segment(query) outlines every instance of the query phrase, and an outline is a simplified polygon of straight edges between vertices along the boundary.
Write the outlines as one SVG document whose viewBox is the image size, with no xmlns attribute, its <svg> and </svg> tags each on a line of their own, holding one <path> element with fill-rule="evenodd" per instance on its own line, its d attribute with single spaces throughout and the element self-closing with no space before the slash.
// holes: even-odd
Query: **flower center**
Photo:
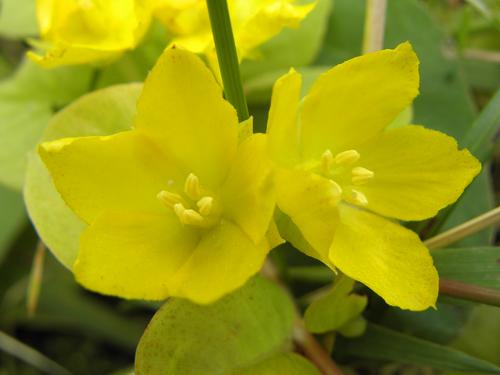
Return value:
<svg viewBox="0 0 500 375">
<path fill-rule="evenodd" d="M 357 205 L 364 206 L 369 203 L 365 195 L 356 188 L 367 183 L 375 176 L 374 172 L 366 168 L 359 166 L 354 166 L 359 160 L 361 156 L 358 151 L 353 149 L 341 152 L 335 155 L 332 154 L 331 150 L 327 149 L 322 155 L 319 164 L 319 168 L 320 174 L 329 179 L 339 194 L 344 200 Z"/>
<path fill-rule="evenodd" d="M 206 228 L 213 226 L 218 220 L 220 213 L 218 209 L 213 196 L 209 194 L 207 190 L 202 187 L 198 177 L 191 172 L 185 180 L 183 194 L 178 194 L 167 190 L 163 190 L 158 193 L 157 197 L 164 205 L 172 210 L 177 216 L 182 224 L 196 226 Z"/>
</svg>

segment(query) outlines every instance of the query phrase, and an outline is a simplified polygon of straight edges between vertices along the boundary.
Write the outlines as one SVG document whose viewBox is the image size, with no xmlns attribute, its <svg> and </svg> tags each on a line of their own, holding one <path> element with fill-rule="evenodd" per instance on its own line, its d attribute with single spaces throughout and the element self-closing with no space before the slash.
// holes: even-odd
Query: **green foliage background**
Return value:
<svg viewBox="0 0 500 375">
<path fill-rule="evenodd" d="M 169 40 L 163 29 L 156 24 L 140 47 L 107 67 L 70 67 L 47 71 L 25 60 L 26 38 L 37 36 L 33 0 L 3 0 L 0 19 L 0 246 L 0 374 L 90 374 L 133 373 L 135 349 L 148 323 L 160 305 L 103 297 L 86 291 L 76 284 L 67 268 L 77 254 L 76 236 L 82 225 L 61 201 L 33 149 L 38 141 L 68 136 L 112 133 L 130 127 L 134 101 L 142 81 Z M 450 214 L 442 229 L 453 227 L 498 205 L 498 152 L 494 140 L 500 128 L 500 3 L 496 0 L 453 1 L 388 0 L 385 46 L 390 48 L 410 39 L 421 61 L 421 93 L 413 106 L 413 122 L 451 134 L 485 163 L 483 173 L 473 183 Z M 306 317 L 306 323 L 331 344 L 333 330 L 337 332 L 332 356 L 348 371 L 388 374 L 469 373 L 500 373 L 500 309 L 441 296 L 437 310 L 415 313 L 389 307 L 367 289 L 357 284 L 354 292 L 367 296 L 368 304 L 361 320 L 365 298 L 332 290 L 336 298 L 345 298 L 348 309 L 334 319 L 330 315 L 318 322 Z M 267 281 L 257 277 L 244 289 L 203 310 L 183 301 L 169 302 L 157 312 L 138 349 L 138 369 L 141 374 L 159 374 L 167 367 L 171 374 L 317 374 L 310 364 L 290 351 L 294 310 L 288 296 Z M 259 59 L 242 62 L 244 85 L 257 131 L 264 131 L 273 81 L 293 66 L 305 76 L 305 91 L 317 75 L 334 65 L 361 53 L 365 0 L 319 0 L 317 7 L 298 30 L 286 30 L 261 48 Z M 500 252 L 492 228 L 432 254 L 442 276 L 500 290 Z M 307 306 L 307 293 L 330 282 L 332 276 L 318 263 L 283 245 L 271 254 L 302 309 Z M 23 187 L 29 214 L 55 254 L 47 253 L 36 315 L 27 315 L 26 298 L 37 236 L 27 217 L 21 191 Z M 321 311 L 337 308 L 328 300 L 322 302 Z M 479 58 L 470 51 L 487 51 L 490 58 Z M 360 326 L 367 329 L 362 336 L 353 335 Z M 82 95 L 98 89 L 104 89 L 81 99 Z M 105 113 L 98 129 L 93 125 Z M 53 237 L 54 227 L 62 235 Z M 17 340 L 13 345 L 4 335 Z M 51 117 L 65 107 L 64 113 Z"/>
</svg>

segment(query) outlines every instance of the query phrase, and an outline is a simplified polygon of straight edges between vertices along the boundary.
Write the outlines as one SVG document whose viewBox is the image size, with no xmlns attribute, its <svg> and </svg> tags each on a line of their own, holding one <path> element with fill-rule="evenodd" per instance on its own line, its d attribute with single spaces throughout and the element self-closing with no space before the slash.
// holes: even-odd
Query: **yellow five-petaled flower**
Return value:
<svg viewBox="0 0 500 375">
<path fill-rule="evenodd" d="M 286 215 L 279 223 L 282 235 L 307 254 L 322 261 L 333 269 L 337 268 L 352 278 L 361 281 L 384 298 L 388 304 L 412 310 L 422 310 L 434 305 L 438 291 L 438 276 L 429 253 L 416 234 L 397 223 L 394 219 L 408 221 L 425 219 L 433 216 L 442 208 L 454 202 L 480 170 L 480 163 L 466 150 L 459 151 L 455 140 L 445 134 L 414 125 L 408 125 L 392 129 L 387 127 L 396 116 L 409 106 L 418 93 L 419 81 L 418 60 L 409 43 L 404 43 L 393 50 L 385 50 L 355 58 L 333 68 L 319 77 L 305 98 L 300 98 L 301 76 L 292 70 L 275 84 L 268 125 L 270 152 L 279 165 L 277 173 L 277 204 Z"/>
<path fill-rule="evenodd" d="M 260 268 L 270 248 L 266 235 L 271 222 L 275 202 L 271 163 L 267 157 L 265 135 L 252 135 L 240 142 L 237 115 L 233 107 L 223 99 L 221 89 L 212 74 L 199 58 L 189 52 L 177 49 L 166 49 L 145 82 L 138 104 L 134 129 L 109 136 L 64 139 L 42 144 L 38 150 L 51 174 L 56 187 L 66 202 L 88 226 L 81 238 L 79 255 L 73 269 L 77 279 L 89 289 L 116 296 L 157 300 L 170 296 L 185 297 L 200 303 L 209 303 L 240 286 Z"/>
</svg>

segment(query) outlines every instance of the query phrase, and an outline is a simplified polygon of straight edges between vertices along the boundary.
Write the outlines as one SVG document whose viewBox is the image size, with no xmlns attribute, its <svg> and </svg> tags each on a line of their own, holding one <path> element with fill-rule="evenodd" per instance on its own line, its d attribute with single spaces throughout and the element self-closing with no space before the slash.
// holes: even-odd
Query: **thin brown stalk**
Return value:
<svg viewBox="0 0 500 375">
<path fill-rule="evenodd" d="M 440 279 L 440 284 L 439 288 L 440 294 L 448 296 L 495 306 L 500 306 L 500 291 L 498 290 L 468 284 L 453 280 L 444 279 Z"/>
<path fill-rule="evenodd" d="M 301 351 L 317 368 L 324 375 L 343 375 L 342 371 L 329 354 L 321 345 L 312 334 L 307 331 L 300 316 L 298 308 L 296 308 L 297 316 L 294 325 L 293 339 L 295 344 Z M 268 257 L 261 272 L 266 277 L 279 285 L 291 296 L 292 296 L 287 286 L 282 282 L 274 265 Z"/>
<path fill-rule="evenodd" d="M 46 248 L 43 242 L 40 239 L 35 250 L 28 289 L 27 294 L 27 308 L 28 316 L 32 317 L 35 315 L 38 303 L 40 292 L 43 274 L 44 257 L 45 257 Z"/>
</svg>

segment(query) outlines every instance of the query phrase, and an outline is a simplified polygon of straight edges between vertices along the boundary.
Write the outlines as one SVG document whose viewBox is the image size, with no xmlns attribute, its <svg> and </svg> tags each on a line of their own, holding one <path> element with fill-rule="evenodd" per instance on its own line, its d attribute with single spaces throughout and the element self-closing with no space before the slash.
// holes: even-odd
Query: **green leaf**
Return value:
<svg viewBox="0 0 500 375">
<path fill-rule="evenodd" d="M 80 235 L 85 227 L 84 223 L 69 209 L 55 189 L 47 170 L 37 154 L 33 152 L 30 156 L 27 171 L 24 195 L 29 215 L 39 234 L 47 246 L 53 253 L 66 267 L 71 268 L 78 253 Z M 135 104 L 141 89 L 141 85 L 137 84 L 115 86 L 94 92 L 81 98 L 56 115 L 51 121 L 44 134 L 42 140 L 47 141 L 67 137 L 99 135 L 107 135 L 132 128 Z"/>
<path fill-rule="evenodd" d="M 183 299 L 171 299 L 156 313 L 145 332 L 138 346 L 136 357 L 136 372 L 142 375 L 158 375 L 167 373 L 171 375 L 226 374 L 238 374 L 246 368 L 250 374 L 261 374 L 261 372 L 251 372 L 248 368 L 268 359 L 274 355 L 286 352 L 290 346 L 294 315 L 294 307 L 286 293 L 279 287 L 260 277 L 255 277 L 242 288 L 210 305 L 197 305 Z M 279 370 L 273 373 L 287 373 Z"/>
<path fill-rule="evenodd" d="M 447 344 L 457 336 L 460 330 L 467 320 L 469 309 L 471 305 L 459 305 L 443 299 L 444 300 L 438 300 L 437 309 L 428 309 L 425 311 L 417 312 L 391 307 L 385 311 L 383 317 L 379 322 L 383 325 L 394 330 L 403 331 L 409 335 L 414 336 L 440 344 Z"/>
<path fill-rule="evenodd" d="M 90 68 L 84 67 L 61 68 L 50 70 L 44 70 L 32 62 L 26 60 L 12 77 L 0 83 L 0 182 L 14 189 L 22 189 L 24 177 L 27 153 L 33 149 L 46 127 L 53 112 L 87 91 L 91 74 Z"/>
<path fill-rule="evenodd" d="M 283 353 L 271 357 L 249 368 L 237 370 L 238 371 L 232 373 L 232 375 L 274 375 L 278 374 L 295 375 L 320 375 L 320 372 L 309 362 L 303 357 L 294 353 Z"/>
<path fill-rule="evenodd" d="M 489 169 L 486 164 L 481 173 L 465 191 L 461 198 L 457 202 L 450 215 L 446 221 L 441 231 L 445 231 L 463 223 L 488 211 L 495 207 L 495 201 L 491 186 L 492 186 Z M 493 237 L 494 231 L 491 227 L 481 231 L 458 242 L 453 246 L 483 246 L 491 244 Z"/>
<path fill-rule="evenodd" d="M 2 214 L 0 216 L 0 264 L 10 248 L 11 243 L 19 233 L 22 227 L 26 222 L 26 217 L 24 211 L 24 206 L 21 195 L 19 193 L 12 191 L 0 186 L 0 205 Z"/>
<path fill-rule="evenodd" d="M 477 305 L 472 312 L 469 319 L 462 329 L 459 337 L 452 343 L 453 347 L 484 360 L 490 361 L 500 366 L 500 321 L 499 316 L 500 312 L 499 308 L 486 305 Z"/>
<path fill-rule="evenodd" d="M 355 283 L 355 281 L 346 276 L 342 276 L 337 278 L 331 291 L 323 297 L 312 302 L 305 312 L 305 323 L 306 327 L 310 332 L 317 333 L 324 333 L 337 330 L 347 324 L 359 318 L 367 304 L 367 297 L 354 294 L 351 294 Z M 346 331 L 350 332 L 349 327 Z"/>
<path fill-rule="evenodd" d="M 474 371 L 488 373 L 500 373 L 500 368 L 491 363 L 474 357 L 465 353 L 449 347 L 440 345 L 410 336 L 373 324 L 369 324 L 365 335 L 360 338 L 349 340 L 339 339 L 337 346 L 345 354 L 349 354 L 357 357 L 406 363 L 424 365 L 443 370 Z"/>
<path fill-rule="evenodd" d="M 241 71 L 244 82 L 250 78 L 256 77 L 264 73 L 275 72 L 275 78 L 279 77 L 284 69 L 286 71 L 292 66 L 296 68 L 310 64 L 317 54 L 321 46 L 326 29 L 328 19 L 331 12 L 332 4 L 332 0 L 318 0 L 315 9 L 303 20 L 298 28 L 294 29 L 285 29 L 275 37 L 260 47 L 257 52 L 259 54 L 253 59 L 244 60 L 241 65 Z M 271 80 L 269 88 L 271 88 L 274 80 Z"/>
<path fill-rule="evenodd" d="M 477 158 L 483 162 L 487 161 L 491 156 L 494 145 L 494 138 L 500 129 L 500 88 L 479 115 L 474 122 L 471 127 L 467 132 L 462 142 L 462 145 L 470 150 Z"/>
<path fill-rule="evenodd" d="M 52 257 L 47 256 L 44 263 L 44 270 L 37 309 L 34 317 L 28 316 L 24 295 L 17 290 L 25 290 L 25 284 L 21 282 L 12 284 L 5 294 L 16 296 L 15 298 L 4 298 L 0 307 L 0 325 L 4 327 L 19 326 L 29 327 L 37 331 L 60 332 L 77 332 L 84 337 L 91 338 L 96 338 L 117 347 L 133 352 L 145 327 L 145 323 L 140 315 L 122 314 L 111 299 L 105 300 L 100 296 L 87 292 L 76 283 L 72 274 Z M 0 272 L 8 281 L 11 268 L 15 278 L 20 278 L 26 267 L 24 258 L 16 259 L 9 258 L 10 263 L 6 262 Z M 19 264 L 23 264 L 23 268 L 17 268 Z M 1 287 L 9 287 L 2 283 Z"/>
<path fill-rule="evenodd" d="M 22 38 L 30 36 L 36 36 L 38 33 L 38 29 L 35 11 L 35 0 L 2 0 L 0 10 L 0 34 L 12 38 Z"/>
<path fill-rule="evenodd" d="M 338 332 L 341 334 L 346 337 L 352 338 L 360 336 L 366 331 L 367 323 L 366 319 L 364 319 L 361 315 L 356 318 L 339 327 Z"/>
<path fill-rule="evenodd" d="M 435 265 L 438 270 L 441 277 L 481 286 L 500 289 L 500 247 L 469 247 L 465 248 L 448 248 L 436 250 L 431 252 Z"/>
</svg>

